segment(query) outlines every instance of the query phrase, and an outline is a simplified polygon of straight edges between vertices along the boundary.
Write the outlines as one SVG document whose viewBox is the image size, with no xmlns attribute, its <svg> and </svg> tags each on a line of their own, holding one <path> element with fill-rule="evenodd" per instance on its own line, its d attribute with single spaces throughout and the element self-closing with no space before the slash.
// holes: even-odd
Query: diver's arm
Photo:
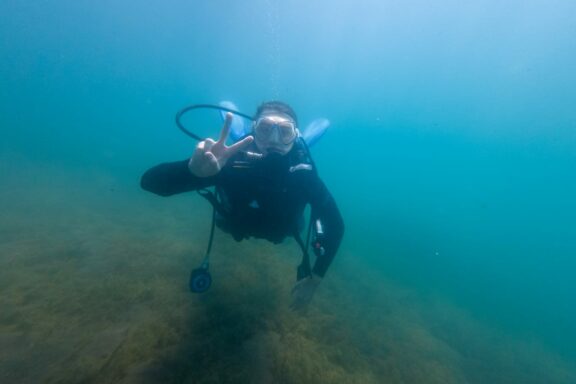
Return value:
<svg viewBox="0 0 576 384">
<path fill-rule="evenodd" d="M 321 246 L 325 249 L 321 255 L 317 255 L 316 261 L 312 271 L 312 275 L 298 280 L 292 291 L 292 296 L 293 300 L 290 308 L 297 311 L 305 310 L 331 263 L 340 244 L 344 231 L 344 226 L 342 218 L 334 200 L 323 183 L 315 176 L 308 185 L 310 188 L 310 203 L 312 207 L 312 221 L 321 220 L 324 232 Z"/>
<path fill-rule="evenodd" d="M 214 185 L 220 171 L 226 164 L 228 159 L 249 145 L 253 140 L 252 136 L 246 137 L 240 141 L 229 146 L 225 144 L 229 134 L 232 117 L 232 113 L 228 113 L 218 141 L 208 138 L 199 143 L 190 159 L 182 162 L 167 163 L 161 164 L 149 170 L 142 176 L 141 187 L 146 190 L 162 196 L 169 196 L 175 194 L 199 189 Z"/>
<path fill-rule="evenodd" d="M 199 177 L 192 174 L 189 169 L 188 164 L 189 160 L 180 161 L 160 164 L 150 169 L 144 173 L 141 179 L 141 187 L 145 190 L 163 196 L 170 196 L 176 194 L 195 190 L 207 187 L 215 184 L 216 176 L 210 177 Z"/>
<path fill-rule="evenodd" d="M 344 224 L 339 210 L 332 196 L 324 184 L 320 179 L 316 179 L 311 192 L 311 203 L 313 220 L 319 219 L 322 223 L 324 234 L 322 245 L 324 249 L 324 254 L 317 257 L 315 264 L 313 268 L 313 273 L 318 276 L 323 277 L 328 269 L 340 245 L 344 232 Z"/>
</svg>

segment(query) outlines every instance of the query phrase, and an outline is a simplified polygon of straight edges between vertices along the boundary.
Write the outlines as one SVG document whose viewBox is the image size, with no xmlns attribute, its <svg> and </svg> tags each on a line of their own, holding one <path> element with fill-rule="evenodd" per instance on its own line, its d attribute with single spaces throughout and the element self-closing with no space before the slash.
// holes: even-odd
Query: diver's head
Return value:
<svg viewBox="0 0 576 384">
<path fill-rule="evenodd" d="M 299 134 L 297 127 L 297 118 L 295 113 L 291 107 L 283 102 L 275 101 L 271 101 L 261 104 L 257 111 L 252 128 L 252 132 L 257 146 L 264 156 L 273 153 L 284 155 L 292 149 L 294 142 Z"/>
</svg>

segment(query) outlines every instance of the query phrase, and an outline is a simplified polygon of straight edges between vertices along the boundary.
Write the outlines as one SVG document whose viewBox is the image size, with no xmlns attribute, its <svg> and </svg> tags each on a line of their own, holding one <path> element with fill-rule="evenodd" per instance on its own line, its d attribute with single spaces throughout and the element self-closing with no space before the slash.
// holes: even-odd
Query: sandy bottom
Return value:
<svg viewBox="0 0 576 384">
<path fill-rule="evenodd" d="M 514 338 L 480 322 L 469 313 L 440 297 L 424 297 L 407 287 L 396 284 L 357 262 L 357 256 L 345 246 L 354 242 L 349 238 L 306 315 L 289 311 L 289 294 L 299 259 L 297 247 L 292 241 L 277 247 L 260 241 L 238 243 L 217 232 L 212 261 L 213 287 L 205 295 L 194 295 L 186 290 L 189 273 L 202 257 L 208 235 L 210 211 L 205 202 L 194 194 L 165 199 L 146 194 L 138 189 L 138 175 L 120 181 L 103 170 L 72 170 L 6 162 L 0 167 L 6 177 L 0 196 L 0 383 L 449 383 L 576 383 L 576 367 L 530 338 Z M 345 277 L 352 273 L 363 278 L 349 281 Z"/>
</svg>

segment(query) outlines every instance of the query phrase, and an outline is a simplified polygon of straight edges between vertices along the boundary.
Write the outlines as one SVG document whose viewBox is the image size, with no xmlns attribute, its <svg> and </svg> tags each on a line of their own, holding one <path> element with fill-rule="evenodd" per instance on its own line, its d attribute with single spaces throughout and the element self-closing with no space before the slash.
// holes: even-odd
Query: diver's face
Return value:
<svg viewBox="0 0 576 384">
<path fill-rule="evenodd" d="M 256 145 L 263 155 L 274 153 L 284 155 L 292 149 L 294 142 L 298 135 L 298 131 L 295 122 L 288 116 L 280 113 L 268 112 L 260 115 L 255 121 L 253 125 L 253 133 Z"/>
</svg>

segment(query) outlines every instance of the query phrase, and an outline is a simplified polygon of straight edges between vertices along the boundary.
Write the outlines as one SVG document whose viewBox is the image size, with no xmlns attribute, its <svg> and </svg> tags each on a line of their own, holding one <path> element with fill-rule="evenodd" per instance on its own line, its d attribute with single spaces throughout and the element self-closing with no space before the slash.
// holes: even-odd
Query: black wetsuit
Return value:
<svg viewBox="0 0 576 384">
<path fill-rule="evenodd" d="M 143 189 L 164 196 L 216 186 L 218 194 L 218 226 L 232 234 L 237 241 L 251 236 L 266 239 L 278 244 L 287 236 L 291 236 L 300 229 L 304 209 L 307 204 L 311 204 L 312 220 L 320 219 L 324 228 L 323 246 L 325 253 L 317 258 L 312 270 L 316 275 L 324 276 L 339 246 L 344 230 L 343 220 L 332 196 L 318 176 L 304 144 L 298 139 L 289 153 L 283 156 L 271 155 L 264 158 L 255 158 L 242 151 L 232 156 L 218 174 L 203 178 L 195 176 L 188 170 L 188 160 L 160 164 L 150 169 L 142 176 L 141 185 Z"/>
</svg>

